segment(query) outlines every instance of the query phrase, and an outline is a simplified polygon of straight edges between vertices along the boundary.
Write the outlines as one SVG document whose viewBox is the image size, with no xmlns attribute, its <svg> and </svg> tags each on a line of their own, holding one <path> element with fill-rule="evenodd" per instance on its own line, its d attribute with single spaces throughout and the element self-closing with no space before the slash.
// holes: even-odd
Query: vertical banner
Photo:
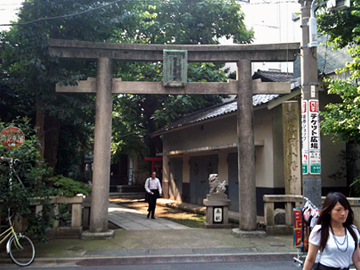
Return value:
<svg viewBox="0 0 360 270">
<path fill-rule="evenodd" d="M 308 104 L 307 100 L 303 100 L 302 103 L 301 116 L 302 130 L 301 134 L 302 134 L 302 173 L 304 174 L 308 174 L 309 172 L 309 158 L 308 154 L 309 150 L 309 139 L 308 131 L 309 133 L 308 126 Z"/>
<path fill-rule="evenodd" d="M 309 100 L 309 154 L 310 174 L 321 174 L 321 167 L 320 146 L 320 126 L 319 109 L 319 105 L 318 100 Z"/>
<path fill-rule="evenodd" d="M 302 208 L 293 208 L 293 225 L 294 223 L 293 232 L 293 246 L 296 248 L 301 248 L 302 240 L 301 236 L 302 228 L 302 218 L 301 211 L 302 213 Z"/>
</svg>

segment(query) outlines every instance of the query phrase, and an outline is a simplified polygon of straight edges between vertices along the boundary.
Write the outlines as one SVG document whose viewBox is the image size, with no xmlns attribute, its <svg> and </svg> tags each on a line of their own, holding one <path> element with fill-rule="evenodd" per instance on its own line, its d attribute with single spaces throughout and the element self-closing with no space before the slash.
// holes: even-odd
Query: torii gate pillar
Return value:
<svg viewBox="0 0 360 270">
<path fill-rule="evenodd" d="M 108 199 L 109 195 L 109 188 L 110 164 L 112 121 L 112 60 L 108 58 L 99 58 L 97 61 L 96 98 L 95 136 L 94 139 L 94 161 L 92 197 L 91 203 L 90 232 L 96 235 L 96 233 L 107 234 L 111 237 L 114 233 L 113 231 L 108 231 L 108 211 L 107 211 L 109 203 Z"/>
<path fill-rule="evenodd" d="M 237 106 L 237 121 L 238 143 L 238 168 L 239 190 L 239 229 L 247 231 L 256 230 L 256 199 L 253 194 L 256 194 L 255 171 L 255 157 L 253 122 L 252 84 L 251 79 L 251 61 L 248 59 L 242 59 L 237 62 L 237 77 L 238 85 Z"/>
</svg>

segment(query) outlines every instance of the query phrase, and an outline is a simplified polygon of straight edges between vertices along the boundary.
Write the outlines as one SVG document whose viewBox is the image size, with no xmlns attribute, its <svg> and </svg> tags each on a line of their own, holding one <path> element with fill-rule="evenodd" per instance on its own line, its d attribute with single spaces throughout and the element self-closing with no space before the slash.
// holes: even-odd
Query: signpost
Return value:
<svg viewBox="0 0 360 270">
<path fill-rule="evenodd" d="M 310 137 L 309 152 L 310 174 L 320 174 L 321 172 L 321 168 L 320 145 L 320 128 L 319 113 L 319 109 L 318 100 L 310 100 L 309 103 L 309 122 L 308 120 L 309 126 L 309 139 Z"/>
<path fill-rule="evenodd" d="M 308 103 L 305 99 L 304 101 L 303 99 L 302 104 L 301 120 L 302 126 L 302 173 L 304 174 L 308 174 L 309 170 L 308 161 L 308 145 L 309 147 L 308 138 Z"/>
<path fill-rule="evenodd" d="M 314 18 L 316 26 L 316 21 L 314 13 L 315 8 L 314 4 L 315 0 L 311 1 L 301 1 L 302 38 L 301 49 L 301 82 L 302 112 L 302 157 L 303 185 L 304 189 L 303 194 L 313 202 L 317 207 L 321 207 L 321 166 L 320 143 L 319 98 L 318 88 L 319 84 L 318 80 L 317 57 L 317 34 L 310 30 L 314 30 Z"/>
<path fill-rule="evenodd" d="M 10 127 L 3 129 L 0 136 L 0 141 L 2 144 L 4 148 L 5 146 L 8 150 L 12 150 L 17 148 L 24 143 L 25 139 L 24 132 L 23 134 L 22 130 L 16 127 Z"/>
</svg>

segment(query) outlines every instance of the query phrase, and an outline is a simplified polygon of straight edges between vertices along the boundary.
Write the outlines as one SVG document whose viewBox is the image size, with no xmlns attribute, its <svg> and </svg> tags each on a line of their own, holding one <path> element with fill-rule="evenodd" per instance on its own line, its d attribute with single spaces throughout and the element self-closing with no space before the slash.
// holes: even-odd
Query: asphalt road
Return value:
<svg viewBox="0 0 360 270">
<path fill-rule="evenodd" d="M 63 269 L 72 270 L 78 270 L 82 269 L 91 270 L 98 270 L 102 269 L 111 270 L 195 270 L 199 269 L 214 270 L 265 270 L 298 270 L 302 269 L 298 265 L 291 261 L 270 261 L 265 262 L 245 262 L 223 263 L 225 262 L 217 263 L 183 263 L 161 264 L 135 265 L 126 265 L 104 266 L 86 266 L 84 267 L 71 265 L 51 266 L 47 266 L 31 265 L 25 269 L 34 269 L 65 270 Z M 14 269 L 19 267 L 12 265 L 8 268 L 4 268 L 0 266 L 0 269 Z"/>
</svg>

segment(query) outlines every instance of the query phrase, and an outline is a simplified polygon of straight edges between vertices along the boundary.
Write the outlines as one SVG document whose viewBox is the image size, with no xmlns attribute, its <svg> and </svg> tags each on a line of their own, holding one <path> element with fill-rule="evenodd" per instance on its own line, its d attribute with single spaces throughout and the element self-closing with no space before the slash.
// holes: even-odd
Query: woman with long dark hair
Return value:
<svg viewBox="0 0 360 270">
<path fill-rule="evenodd" d="M 352 259 L 352 261 L 357 270 L 360 270 L 360 259 L 359 244 L 360 236 L 355 224 L 353 226 L 354 214 L 346 197 L 341 192 L 334 192 L 328 194 L 323 204 L 323 207 L 320 215 L 309 237 L 309 247 L 307 256 L 304 265 L 303 270 L 311 270 L 314 265 L 319 250 L 320 252 L 315 269 L 324 270 L 332 270 L 336 269 L 341 270 L 348 270 Z"/>
</svg>

